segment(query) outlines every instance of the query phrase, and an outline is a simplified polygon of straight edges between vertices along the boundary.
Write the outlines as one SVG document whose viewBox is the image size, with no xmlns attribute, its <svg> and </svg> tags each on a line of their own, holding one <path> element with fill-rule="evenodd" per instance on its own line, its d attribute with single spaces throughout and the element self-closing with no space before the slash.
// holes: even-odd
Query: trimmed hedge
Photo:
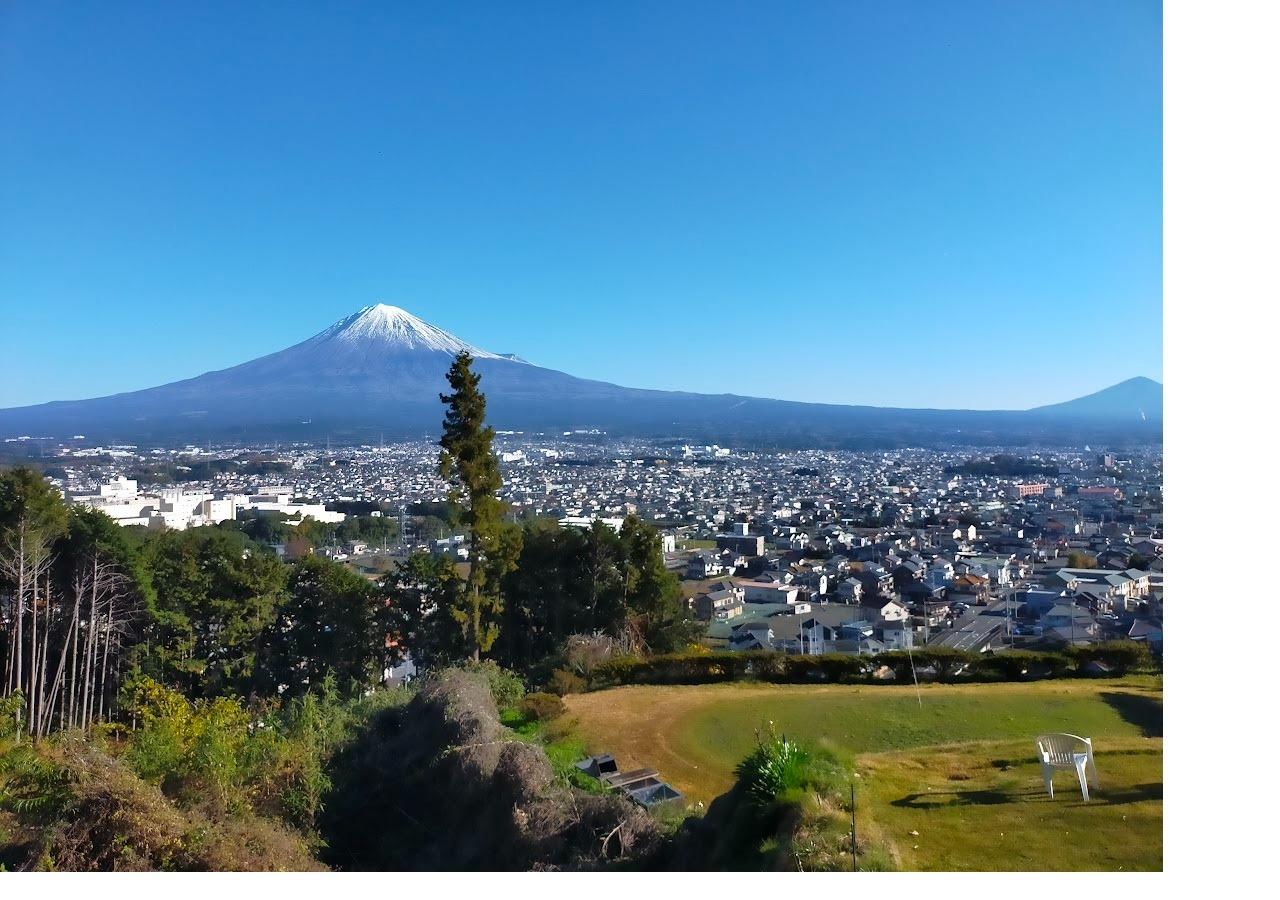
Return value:
<svg viewBox="0 0 1280 900">
<path fill-rule="evenodd" d="M 828 654 L 811 656 L 762 651 L 664 654 L 647 658 L 618 657 L 601 664 L 590 674 L 589 689 L 636 684 L 699 684 L 752 680 L 780 683 L 870 683 L 912 680 L 912 660 L 919 680 L 950 682 L 985 681 L 1011 681 L 1112 674 L 1153 669 L 1153 662 L 1145 643 L 1118 641 L 1054 651 L 1015 650 L 983 654 L 946 648 L 925 648 L 911 651 L 890 651 L 874 655 Z"/>
</svg>

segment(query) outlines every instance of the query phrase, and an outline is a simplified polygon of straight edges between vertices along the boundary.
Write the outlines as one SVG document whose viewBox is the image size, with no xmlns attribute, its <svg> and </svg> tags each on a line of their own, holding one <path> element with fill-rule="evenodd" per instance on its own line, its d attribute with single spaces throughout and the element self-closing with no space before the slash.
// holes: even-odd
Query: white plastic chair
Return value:
<svg viewBox="0 0 1280 900">
<path fill-rule="evenodd" d="M 1089 801 L 1089 783 L 1098 788 L 1098 780 L 1091 739 L 1068 734 L 1048 734 L 1037 737 L 1036 742 L 1041 759 L 1043 780 L 1049 797 L 1053 798 L 1052 776 L 1055 770 L 1074 770 L 1078 777 L 1084 801 Z"/>
</svg>

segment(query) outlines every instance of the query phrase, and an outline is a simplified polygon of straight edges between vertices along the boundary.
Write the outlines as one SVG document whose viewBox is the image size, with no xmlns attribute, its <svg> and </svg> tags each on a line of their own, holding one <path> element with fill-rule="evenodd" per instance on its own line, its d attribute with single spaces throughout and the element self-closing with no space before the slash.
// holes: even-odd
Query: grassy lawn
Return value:
<svg viewBox="0 0 1280 900">
<path fill-rule="evenodd" d="M 755 746 L 756 735 L 772 722 L 778 732 L 829 750 L 858 771 L 860 831 L 905 869 L 1150 869 L 1162 866 L 1162 685 L 1157 677 L 1133 677 L 1113 680 L 1059 680 L 1025 684 L 921 685 L 922 704 L 911 687 L 753 684 L 630 687 L 567 698 L 574 727 L 590 750 L 614 752 L 623 767 L 653 766 L 692 801 L 707 803 L 734 784 L 733 768 Z M 1031 739 L 1046 731 L 1066 731 L 1094 738 L 1102 786 L 1096 800 L 1085 806 L 1065 774 L 1058 775 L 1056 800 L 1049 801 L 1041 784 Z"/>
<path fill-rule="evenodd" d="M 992 870 L 1075 870 L 1108 871 L 1160 870 L 1162 866 L 1162 739 L 1113 737 L 1094 742 L 1104 749 L 1095 753 L 1101 785 L 1084 804 L 1072 772 L 1055 775 L 1055 798 L 1050 800 L 1042 785 L 1039 764 L 1027 751 L 1027 741 L 982 743 L 955 749 L 899 752 L 861 756 L 858 760 L 859 813 L 866 821 L 864 839 L 885 848 L 899 869 L 939 871 Z"/>
</svg>

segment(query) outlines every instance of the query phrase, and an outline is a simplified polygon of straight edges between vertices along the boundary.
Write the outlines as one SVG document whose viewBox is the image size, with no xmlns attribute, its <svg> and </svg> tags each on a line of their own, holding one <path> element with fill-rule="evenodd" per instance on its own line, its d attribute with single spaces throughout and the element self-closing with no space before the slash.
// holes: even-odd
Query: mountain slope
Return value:
<svg viewBox="0 0 1280 900">
<path fill-rule="evenodd" d="M 1029 411 L 1036 414 L 1084 418 L 1111 419 L 1119 421 L 1161 421 L 1163 411 L 1163 385 L 1147 377 L 1135 377 L 1088 395 L 1061 403 L 1038 407 Z"/>
<path fill-rule="evenodd" d="M 986 442 L 1096 436 L 1098 416 L 1049 406 L 1032 412 L 898 409 L 794 402 L 737 396 L 642 390 L 579 378 L 476 347 L 395 307 L 380 304 L 366 308 L 292 347 L 236 366 L 153 388 L 82 401 L 62 401 L 0 411 L 0 438 L 25 434 L 62 438 L 82 433 L 91 441 L 163 442 L 235 438 L 244 440 L 333 438 L 340 441 L 423 436 L 438 431 L 446 372 L 457 352 L 471 352 L 488 398 L 489 419 L 496 427 L 527 430 L 597 428 L 611 432 L 819 446 L 885 447 L 958 440 Z M 1159 439 L 1158 421 L 1124 422 L 1123 436 Z"/>
</svg>

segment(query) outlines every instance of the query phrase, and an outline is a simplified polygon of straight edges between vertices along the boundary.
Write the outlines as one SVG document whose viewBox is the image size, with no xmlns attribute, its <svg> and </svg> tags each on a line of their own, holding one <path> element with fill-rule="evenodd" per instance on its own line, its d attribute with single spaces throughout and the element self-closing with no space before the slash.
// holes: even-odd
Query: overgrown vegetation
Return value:
<svg viewBox="0 0 1280 900">
<path fill-rule="evenodd" d="M 493 676 L 470 667 L 440 671 L 409 704 L 382 713 L 339 755 L 334 791 L 321 819 L 330 843 L 324 855 L 333 865 L 356 870 L 597 868 L 645 856 L 657 838 L 657 830 L 642 810 L 619 797 L 579 790 L 570 771 L 582 748 L 567 737 L 547 733 L 546 724 L 526 717 L 514 706 L 500 711 L 491 688 Z"/>
<path fill-rule="evenodd" d="M 735 768 L 736 782 L 730 790 L 714 801 L 704 816 L 687 818 L 671 844 L 667 864 L 679 868 L 827 871 L 851 870 L 854 866 L 850 837 L 851 767 L 825 748 L 816 748 L 777 733 L 771 721 L 757 736 L 755 747 Z M 861 844 L 862 868 L 886 868 L 882 855 Z"/>
<path fill-rule="evenodd" d="M 281 823 L 249 813 L 230 816 L 213 805 L 180 804 L 137 776 L 124 762 L 95 744 L 67 734 L 36 747 L 0 743 L 0 862 L 12 869 L 129 871 L 133 870 L 300 871 L 320 869 L 305 839 Z"/>
</svg>

